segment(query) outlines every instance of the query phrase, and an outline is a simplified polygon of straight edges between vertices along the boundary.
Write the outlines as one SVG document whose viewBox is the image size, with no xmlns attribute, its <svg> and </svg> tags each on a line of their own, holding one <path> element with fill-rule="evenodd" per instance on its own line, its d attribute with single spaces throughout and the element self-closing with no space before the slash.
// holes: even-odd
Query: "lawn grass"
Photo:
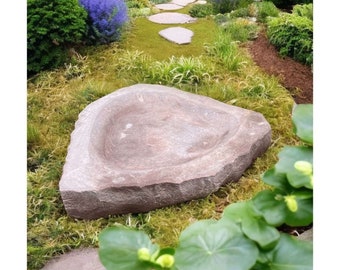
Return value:
<svg viewBox="0 0 340 270">
<path fill-rule="evenodd" d="M 134 21 L 121 43 L 85 48 L 80 51 L 83 57 L 71 66 L 48 72 L 43 72 L 28 81 L 27 86 L 28 141 L 27 206 L 28 269 L 34 270 L 39 269 L 52 257 L 80 247 L 98 247 L 98 235 L 104 228 L 118 224 L 145 230 L 160 246 L 175 246 L 181 231 L 188 225 L 197 220 L 209 218 L 218 218 L 226 205 L 230 203 L 249 199 L 257 192 L 266 188 L 260 179 L 262 173 L 276 163 L 278 153 L 286 143 L 292 145 L 299 143 L 292 133 L 291 114 L 293 100 L 287 91 L 280 84 L 277 78 L 265 74 L 253 63 L 244 46 L 238 46 L 243 63 L 237 71 L 228 70 L 216 56 L 209 56 L 206 52 L 205 46 L 214 43 L 218 35 L 217 27 L 212 19 L 199 19 L 196 23 L 184 25 L 195 32 L 192 43 L 182 46 L 170 43 L 156 34 L 166 26 L 152 23 L 143 18 L 139 18 Z M 239 182 L 228 184 L 206 198 L 163 208 L 141 214 L 119 215 L 87 221 L 68 217 L 62 203 L 58 187 L 71 135 L 79 113 L 91 102 L 122 87 L 141 82 L 150 82 L 149 79 L 129 71 L 118 71 L 119 61 L 125 59 L 127 53 L 133 54 L 137 51 L 142 52 L 135 57 L 141 65 L 139 71 L 144 75 L 151 71 L 147 68 L 160 63 L 166 66 L 171 56 L 199 59 L 206 67 L 213 67 L 213 76 L 196 84 L 178 84 L 164 83 L 186 91 L 211 97 L 222 102 L 260 112 L 265 116 L 272 128 L 272 144 L 265 154 L 255 160 L 252 166 L 246 170 Z"/>
</svg>

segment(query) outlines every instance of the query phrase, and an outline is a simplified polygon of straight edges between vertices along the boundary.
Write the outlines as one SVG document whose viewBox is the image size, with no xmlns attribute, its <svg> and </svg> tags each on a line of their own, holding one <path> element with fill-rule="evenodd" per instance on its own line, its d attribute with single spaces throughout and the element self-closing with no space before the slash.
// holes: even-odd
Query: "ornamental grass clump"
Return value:
<svg viewBox="0 0 340 270">
<path fill-rule="evenodd" d="M 80 0 L 80 4 L 84 7 L 88 14 L 87 24 L 88 28 L 88 41 L 91 43 L 107 44 L 120 39 L 123 27 L 128 20 L 128 12 L 126 4 L 124 0 Z"/>
</svg>

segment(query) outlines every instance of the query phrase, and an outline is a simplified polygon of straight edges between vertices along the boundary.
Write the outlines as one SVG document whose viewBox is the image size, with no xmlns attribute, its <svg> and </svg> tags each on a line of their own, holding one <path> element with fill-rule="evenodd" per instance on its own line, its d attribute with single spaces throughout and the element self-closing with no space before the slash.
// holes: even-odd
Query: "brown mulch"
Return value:
<svg viewBox="0 0 340 270">
<path fill-rule="evenodd" d="M 279 77 L 282 84 L 291 94 L 297 104 L 302 104 L 313 103 L 313 77 L 312 68 L 302 64 L 288 57 L 283 57 L 279 55 L 278 50 L 274 46 L 270 44 L 264 32 L 261 32 L 255 40 L 249 43 L 248 50 L 256 64 L 267 73 Z"/>
</svg>

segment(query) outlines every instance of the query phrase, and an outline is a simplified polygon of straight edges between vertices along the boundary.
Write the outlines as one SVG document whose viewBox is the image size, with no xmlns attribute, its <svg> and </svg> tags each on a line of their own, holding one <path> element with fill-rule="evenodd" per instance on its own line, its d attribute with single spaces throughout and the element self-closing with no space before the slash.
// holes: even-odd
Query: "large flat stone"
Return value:
<svg viewBox="0 0 340 270">
<path fill-rule="evenodd" d="M 91 219 L 116 214 L 146 212 L 154 209 L 204 197 L 215 191 L 228 182 L 237 181 L 257 157 L 266 151 L 271 141 L 271 127 L 260 113 L 225 104 L 210 98 L 159 85 L 137 84 L 116 91 L 88 105 L 80 114 L 72 133 L 65 164 L 59 186 L 63 203 L 68 214 L 76 218 Z"/>
<path fill-rule="evenodd" d="M 178 10 L 183 8 L 183 6 L 170 3 L 165 3 L 163 4 L 159 4 L 155 5 L 155 7 L 161 10 Z"/>
<path fill-rule="evenodd" d="M 190 15 L 174 12 L 163 12 L 161 13 L 155 14 L 148 17 L 149 20 L 155 23 L 164 24 L 178 24 L 191 23 L 196 21 L 197 19 L 190 16 Z"/>
<path fill-rule="evenodd" d="M 182 6 L 184 7 L 188 5 L 189 4 L 193 3 L 197 0 L 172 0 L 170 3 Z"/>
<path fill-rule="evenodd" d="M 172 42 L 179 44 L 187 44 L 191 43 L 192 36 L 195 34 L 190 30 L 182 27 L 171 27 L 160 31 L 159 34 L 159 35 Z"/>
</svg>

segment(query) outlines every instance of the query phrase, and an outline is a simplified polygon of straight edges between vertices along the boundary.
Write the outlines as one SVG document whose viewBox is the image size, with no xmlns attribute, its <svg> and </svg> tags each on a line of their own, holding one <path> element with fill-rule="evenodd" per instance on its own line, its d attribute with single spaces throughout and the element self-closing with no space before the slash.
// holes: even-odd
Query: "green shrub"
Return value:
<svg viewBox="0 0 340 270">
<path fill-rule="evenodd" d="M 190 8 L 189 13 L 192 17 L 199 18 L 203 18 L 213 14 L 213 9 L 212 4 L 208 4 L 210 3 L 202 5 L 200 4 L 198 4 L 194 5 Z"/>
<path fill-rule="evenodd" d="M 292 13 L 297 15 L 300 16 L 310 18 L 308 19 L 313 20 L 313 4 L 306 4 L 304 5 L 295 5 L 293 8 L 293 9 Z"/>
<path fill-rule="evenodd" d="M 81 41 L 86 30 L 86 13 L 84 9 L 80 7 L 77 0 L 53 0 L 49 1 L 39 0 L 28 0 L 27 5 L 27 65 L 28 75 L 32 75 L 43 70 L 55 68 L 59 66 L 65 62 L 67 58 L 67 48 Z"/>
<path fill-rule="evenodd" d="M 242 8 L 248 6 L 251 2 L 252 4 L 253 0 L 211 0 L 211 2 L 213 6 L 214 13 L 228 13 L 239 8 Z"/>
<path fill-rule="evenodd" d="M 259 27 L 255 23 L 243 18 L 236 18 L 238 19 L 231 20 L 222 26 L 221 26 L 227 34 L 231 36 L 232 40 L 237 41 L 244 42 L 248 40 L 254 39 L 257 35 Z"/>
<path fill-rule="evenodd" d="M 294 5 L 299 4 L 306 4 L 313 3 L 313 0 L 264 0 L 267 2 L 272 2 L 276 7 L 283 8 L 288 8 Z"/>
<path fill-rule="evenodd" d="M 272 17 L 276 17 L 279 15 L 279 11 L 277 7 L 271 2 L 258 2 L 257 4 L 256 2 L 257 10 L 257 20 L 260 22 L 265 22 L 267 17 L 269 16 Z"/>
<path fill-rule="evenodd" d="M 243 8 L 239 8 L 230 12 L 230 18 L 246 17 L 250 16 L 248 10 L 249 9 L 245 7 Z"/>
<path fill-rule="evenodd" d="M 294 14 L 283 13 L 282 16 L 275 18 L 270 18 L 267 23 L 267 32 L 269 40 L 275 47 L 279 49 L 279 53 L 283 56 L 289 56 L 296 60 L 300 62 L 308 65 L 312 65 L 313 59 L 313 21 L 306 17 L 302 17 Z"/>
</svg>

